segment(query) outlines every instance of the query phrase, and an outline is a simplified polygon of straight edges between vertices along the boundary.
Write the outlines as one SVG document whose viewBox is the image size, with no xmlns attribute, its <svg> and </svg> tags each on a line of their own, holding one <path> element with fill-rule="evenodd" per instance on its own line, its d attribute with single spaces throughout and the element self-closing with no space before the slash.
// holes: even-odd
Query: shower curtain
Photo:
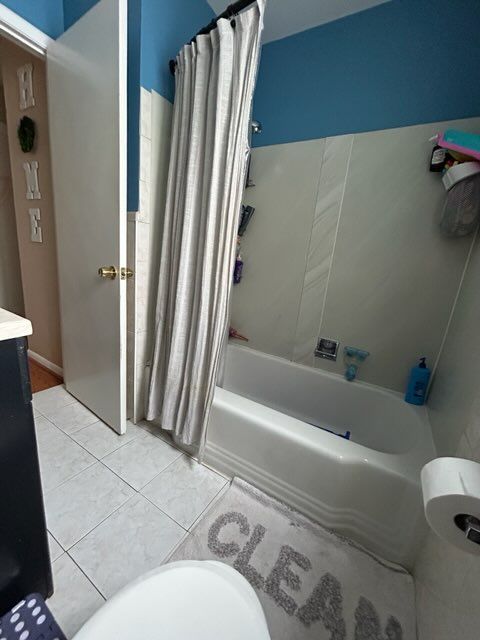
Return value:
<svg viewBox="0 0 480 640">
<path fill-rule="evenodd" d="M 194 42 L 183 47 L 177 57 L 176 82 L 169 171 L 161 255 L 153 353 L 147 397 L 146 416 L 148 420 L 159 420 L 161 427 L 172 432 L 176 440 L 202 450 L 222 351 L 228 328 L 229 301 L 232 284 L 239 214 L 245 179 L 251 105 L 259 59 L 265 0 L 258 1 L 231 21 L 221 18 L 210 34 L 197 36 Z"/>
</svg>

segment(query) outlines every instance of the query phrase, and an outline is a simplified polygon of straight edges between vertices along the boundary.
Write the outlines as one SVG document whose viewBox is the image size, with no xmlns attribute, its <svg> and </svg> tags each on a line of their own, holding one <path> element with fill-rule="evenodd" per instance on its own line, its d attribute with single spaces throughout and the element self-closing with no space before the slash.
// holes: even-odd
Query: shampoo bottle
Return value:
<svg viewBox="0 0 480 640">
<path fill-rule="evenodd" d="M 426 358 L 422 356 L 418 365 L 412 368 L 411 371 L 405 397 L 405 401 L 411 404 L 418 405 L 423 405 L 425 402 L 426 393 L 431 373 L 430 369 L 426 366 Z"/>
<path fill-rule="evenodd" d="M 236 258 L 234 272 L 234 284 L 239 284 L 241 280 L 242 276 L 243 264 L 243 260 L 241 254 L 239 253 Z"/>
</svg>

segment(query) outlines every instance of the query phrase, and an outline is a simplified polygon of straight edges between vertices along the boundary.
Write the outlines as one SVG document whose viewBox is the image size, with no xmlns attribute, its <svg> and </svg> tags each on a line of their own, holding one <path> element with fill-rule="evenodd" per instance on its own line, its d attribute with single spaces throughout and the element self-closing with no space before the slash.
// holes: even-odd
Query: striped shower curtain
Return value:
<svg viewBox="0 0 480 640">
<path fill-rule="evenodd" d="M 183 47 L 177 57 L 175 97 L 169 171 L 156 311 L 154 346 L 147 397 L 146 416 L 148 420 L 158 420 L 162 428 L 171 432 L 177 441 L 202 449 L 229 317 L 229 306 L 239 213 L 244 188 L 251 106 L 260 54 L 260 39 L 263 26 L 264 0 L 258 1 L 231 21 L 221 18 L 210 34 L 197 36 L 194 42 Z"/>
</svg>

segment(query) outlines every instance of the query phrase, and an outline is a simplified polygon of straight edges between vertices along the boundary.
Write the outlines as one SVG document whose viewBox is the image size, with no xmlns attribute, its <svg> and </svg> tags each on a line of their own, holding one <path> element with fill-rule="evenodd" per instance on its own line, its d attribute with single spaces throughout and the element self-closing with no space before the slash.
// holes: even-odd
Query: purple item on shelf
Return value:
<svg viewBox="0 0 480 640">
<path fill-rule="evenodd" d="M 65 636 L 59 627 L 41 595 L 37 593 L 33 593 L 28 596 L 0 618 L 0 638 L 7 640 L 66 640 Z"/>
<path fill-rule="evenodd" d="M 244 264 L 242 259 L 240 255 L 236 259 L 235 263 L 234 274 L 233 278 L 234 284 L 236 284 L 240 283 L 242 276 L 243 264 Z"/>
</svg>

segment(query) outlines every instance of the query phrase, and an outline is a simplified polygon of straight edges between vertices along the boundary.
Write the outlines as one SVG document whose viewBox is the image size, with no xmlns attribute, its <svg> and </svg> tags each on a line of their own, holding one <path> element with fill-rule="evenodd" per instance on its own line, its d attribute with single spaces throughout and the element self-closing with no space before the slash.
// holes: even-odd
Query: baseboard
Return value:
<svg viewBox="0 0 480 640">
<path fill-rule="evenodd" d="M 49 361 L 42 356 L 29 349 L 28 350 L 28 356 L 42 366 L 47 369 L 51 371 L 57 375 L 63 378 L 63 369 L 57 365 Z"/>
</svg>

